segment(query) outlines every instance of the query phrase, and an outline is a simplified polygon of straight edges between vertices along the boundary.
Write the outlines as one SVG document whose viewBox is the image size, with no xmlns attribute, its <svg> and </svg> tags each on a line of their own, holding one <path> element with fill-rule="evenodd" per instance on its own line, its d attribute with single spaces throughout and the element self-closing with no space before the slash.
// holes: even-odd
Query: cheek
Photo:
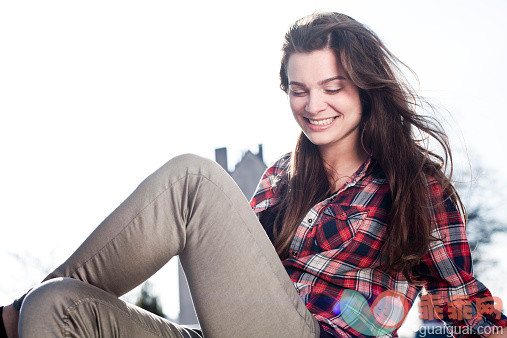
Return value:
<svg viewBox="0 0 507 338">
<path fill-rule="evenodd" d="M 355 119 L 360 119 L 362 114 L 362 110 L 361 103 L 358 97 L 351 96 L 353 97 L 343 97 L 336 100 L 333 104 L 334 108 L 348 116 L 348 118 Z"/>
<path fill-rule="evenodd" d="M 301 98 L 295 97 L 291 97 L 289 100 L 289 104 L 292 111 L 294 115 L 295 115 L 304 111 L 305 104 L 305 100 Z"/>
</svg>

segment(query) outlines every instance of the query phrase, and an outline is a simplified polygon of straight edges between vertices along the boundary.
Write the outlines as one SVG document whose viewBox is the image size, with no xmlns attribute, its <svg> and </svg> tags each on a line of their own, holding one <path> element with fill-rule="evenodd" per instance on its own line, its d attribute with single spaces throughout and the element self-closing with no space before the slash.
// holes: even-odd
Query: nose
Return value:
<svg viewBox="0 0 507 338">
<path fill-rule="evenodd" d="M 314 92 L 310 92 L 308 96 L 308 100 L 305 107 L 306 112 L 311 113 L 309 114 L 315 115 L 322 111 L 326 109 L 327 105 L 325 101 L 325 99 L 321 93 L 317 91 L 312 91 Z"/>
</svg>

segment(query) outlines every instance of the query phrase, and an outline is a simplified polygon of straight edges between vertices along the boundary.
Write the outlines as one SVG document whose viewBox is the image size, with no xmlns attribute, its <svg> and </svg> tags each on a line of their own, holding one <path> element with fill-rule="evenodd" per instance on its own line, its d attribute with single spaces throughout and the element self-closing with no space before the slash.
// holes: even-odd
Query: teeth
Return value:
<svg viewBox="0 0 507 338">
<path fill-rule="evenodd" d="M 332 117 L 327 119 L 321 120 L 314 120 L 308 119 L 310 123 L 310 124 L 315 125 L 326 125 L 331 124 L 334 120 L 336 118 Z"/>
</svg>

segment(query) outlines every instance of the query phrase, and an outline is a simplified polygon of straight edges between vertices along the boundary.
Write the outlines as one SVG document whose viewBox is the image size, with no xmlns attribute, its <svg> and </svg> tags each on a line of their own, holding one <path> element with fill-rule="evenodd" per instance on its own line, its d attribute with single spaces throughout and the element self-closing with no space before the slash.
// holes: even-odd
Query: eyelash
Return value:
<svg viewBox="0 0 507 338">
<path fill-rule="evenodd" d="M 304 91 L 297 91 L 291 90 L 291 92 L 293 95 L 298 97 L 301 96 L 305 95 L 308 92 Z M 342 90 L 342 88 L 338 88 L 340 89 L 331 89 L 325 90 L 326 93 L 331 94 L 331 95 L 336 94 Z"/>
<path fill-rule="evenodd" d="M 303 91 L 300 92 L 296 91 L 292 91 L 294 90 L 291 91 L 292 95 L 297 96 L 302 96 L 307 92 Z"/>
</svg>

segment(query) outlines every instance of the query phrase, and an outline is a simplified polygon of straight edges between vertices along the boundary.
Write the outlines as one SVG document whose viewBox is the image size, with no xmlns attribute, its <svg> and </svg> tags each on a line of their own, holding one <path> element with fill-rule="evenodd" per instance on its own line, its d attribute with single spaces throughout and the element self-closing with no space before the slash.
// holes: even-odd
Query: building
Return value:
<svg viewBox="0 0 507 338">
<path fill-rule="evenodd" d="M 263 150 L 262 145 L 259 145 L 257 155 L 248 150 L 244 153 L 241 160 L 235 166 L 235 168 L 231 173 L 228 169 L 227 148 L 219 148 L 215 150 L 215 161 L 219 164 L 227 171 L 238 185 L 247 198 L 250 199 L 255 191 L 260 178 L 267 167 L 264 162 L 263 157 Z M 187 283 L 181 264 L 178 264 L 179 281 L 180 311 L 178 321 L 180 324 L 193 325 L 198 324 Z"/>
</svg>

